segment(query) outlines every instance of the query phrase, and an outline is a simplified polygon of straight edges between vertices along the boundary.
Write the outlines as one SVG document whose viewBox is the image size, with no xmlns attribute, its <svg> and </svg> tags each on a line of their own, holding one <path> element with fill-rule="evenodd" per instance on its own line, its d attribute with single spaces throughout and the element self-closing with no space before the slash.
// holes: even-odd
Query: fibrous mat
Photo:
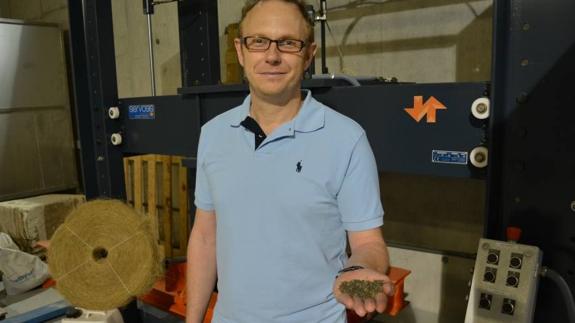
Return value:
<svg viewBox="0 0 575 323">
<path fill-rule="evenodd" d="M 96 200 L 81 205 L 72 212 L 54 234 L 51 240 L 48 255 L 49 270 L 61 294 L 73 305 L 92 310 L 109 310 L 126 304 L 135 297 L 149 291 L 161 272 L 161 263 L 159 259 L 157 246 L 147 220 L 121 201 L 111 200 Z"/>
</svg>

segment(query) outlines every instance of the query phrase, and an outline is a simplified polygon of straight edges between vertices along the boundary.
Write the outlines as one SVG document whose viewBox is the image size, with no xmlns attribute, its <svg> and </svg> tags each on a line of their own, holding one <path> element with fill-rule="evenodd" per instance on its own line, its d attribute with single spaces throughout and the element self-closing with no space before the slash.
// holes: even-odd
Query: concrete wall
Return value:
<svg viewBox="0 0 575 323">
<path fill-rule="evenodd" d="M 125 0 L 112 0 L 112 6 L 115 36 L 116 62 L 119 97 L 149 96 L 151 92 L 149 70 L 147 30 L 146 18 L 143 14 L 141 1 Z M 156 13 L 153 17 L 156 81 L 157 95 L 175 94 L 180 85 L 179 40 L 177 20 L 177 3 L 156 6 Z M 69 23 L 67 5 L 67 0 L 0 0 L 0 17 L 30 21 L 57 23 L 63 31 L 69 30 Z"/>
<path fill-rule="evenodd" d="M 489 80 L 491 40 L 491 1 L 435 0 L 370 1 L 358 1 L 336 0 L 328 2 L 328 21 L 332 33 L 327 32 L 327 62 L 330 72 L 369 76 L 374 75 L 387 78 L 396 77 L 401 81 L 425 82 L 443 82 Z M 319 32 L 315 34 L 319 40 Z"/>
<path fill-rule="evenodd" d="M 67 5 L 67 0 L 0 0 L 0 15 L 5 18 L 20 19 L 29 21 L 57 23 L 64 30 L 69 29 Z"/>
<path fill-rule="evenodd" d="M 78 188 L 78 184 L 71 111 L 70 107 L 66 66 L 66 52 L 61 30 L 67 26 L 67 9 L 65 1 L 15 1 L 1 0 L 0 5 L 0 17 L 24 20 L 28 22 L 49 22 L 57 25 L 2 24 L 0 39 L 0 111 L 0 142 L 0 200 L 29 196 Z"/>
<path fill-rule="evenodd" d="M 420 82 L 445 82 L 484 81 L 490 79 L 491 32 L 492 0 L 467 1 L 463 0 L 402 0 L 374 1 L 330 0 L 328 4 L 328 21 L 330 28 L 326 31 L 327 65 L 330 73 L 342 73 L 357 76 L 379 76 L 387 78 L 396 77 L 401 81 Z M 220 12 L 219 23 L 222 49 L 225 44 L 223 30 L 228 24 L 239 21 L 243 1 L 231 0 L 217 0 Z M 316 72 L 321 73 L 320 51 L 316 58 Z M 318 23 L 315 29 L 316 42 L 320 43 L 320 28 Z M 307 1 L 318 10 L 320 0 Z M 223 63 L 223 49 L 221 53 Z"/>
<path fill-rule="evenodd" d="M 328 22 L 332 33 L 327 32 L 327 63 L 330 73 L 342 73 L 358 76 L 379 76 L 387 78 L 396 77 L 401 81 L 424 82 L 482 81 L 489 80 L 490 72 L 492 0 L 391 0 L 371 1 L 329 0 Z M 121 97 L 145 96 L 150 93 L 147 27 L 140 1 L 113 0 L 113 9 L 119 93 Z M 158 94 L 174 94 L 181 83 L 180 77 L 179 47 L 176 3 L 158 5 L 153 17 L 156 81 Z M 68 29 L 66 0 L 0 0 L 0 15 L 12 18 L 59 23 L 64 30 Z M 224 57 L 226 48 L 224 31 L 226 26 L 239 20 L 243 1 L 231 0 L 218 0 L 219 16 L 221 76 L 223 80 L 225 75 Z M 316 57 L 316 71 L 320 71 L 321 61 Z M 318 9 L 319 0 L 308 1 Z M 319 26 L 316 26 L 316 40 L 320 39 Z"/>
<path fill-rule="evenodd" d="M 149 64 L 147 19 L 143 12 L 141 1 L 114 0 L 112 4 L 114 27 L 114 34 L 116 54 L 116 64 L 118 80 L 119 97 L 151 96 L 150 68 Z M 179 53 L 179 39 L 176 2 L 156 6 L 155 13 L 152 17 L 153 43 L 155 61 L 156 85 L 156 91 L 158 95 L 165 95 L 176 94 L 178 89 L 181 85 L 180 60 Z"/>
<path fill-rule="evenodd" d="M 328 20 L 332 33 L 327 32 L 327 63 L 330 73 L 344 73 L 357 76 L 379 76 L 387 78 L 396 77 L 402 81 L 427 82 L 480 81 L 489 80 L 491 44 L 491 0 L 468 1 L 464 0 L 390 0 L 379 3 L 371 1 L 331 0 L 329 6 Z M 143 96 L 149 94 L 150 90 L 146 17 L 142 14 L 141 1 L 113 0 L 113 5 L 119 93 L 121 97 Z M 153 17 L 154 43 L 158 94 L 174 94 L 180 85 L 179 47 L 176 3 L 157 6 Z M 0 16 L 18 19 L 58 23 L 66 31 L 69 27 L 65 0 L 0 0 Z M 226 49 L 224 30 L 227 25 L 238 21 L 243 2 L 235 0 L 218 0 L 222 71 L 225 76 L 224 54 Z M 319 9 L 319 0 L 309 2 Z M 318 54 L 316 61 L 317 71 L 321 65 Z M 319 25 L 316 29 L 316 37 L 319 43 Z"/>
</svg>

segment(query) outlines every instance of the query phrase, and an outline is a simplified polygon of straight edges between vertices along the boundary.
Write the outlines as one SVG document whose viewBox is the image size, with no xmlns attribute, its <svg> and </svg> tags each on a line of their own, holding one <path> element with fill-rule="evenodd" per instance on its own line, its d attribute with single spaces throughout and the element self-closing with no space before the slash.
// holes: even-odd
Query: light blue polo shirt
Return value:
<svg viewBox="0 0 575 323">
<path fill-rule="evenodd" d="M 337 302 L 332 292 L 335 275 L 346 263 L 346 231 L 362 231 L 383 225 L 383 211 L 380 199 L 378 176 L 375 160 L 364 131 L 357 123 L 317 101 L 306 91 L 307 95 L 296 117 L 278 128 L 255 149 L 254 134 L 239 124 L 249 115 L 250 96 L 239 106 L 212 119 L 202 127 L 198 151 L 195 202 L 196 207 L 208 211 L 215 210 L 217 230 L 216 252 L 219 295 L 213 319 L 213 323 L 346 322 L 344 306 Z"/>
</svg>

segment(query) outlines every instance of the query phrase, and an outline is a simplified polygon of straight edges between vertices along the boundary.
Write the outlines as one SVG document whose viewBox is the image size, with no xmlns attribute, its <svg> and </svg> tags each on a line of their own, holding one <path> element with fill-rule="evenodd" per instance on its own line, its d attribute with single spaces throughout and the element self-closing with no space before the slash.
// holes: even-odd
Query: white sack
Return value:
<svg viewBox="0 0 575 323">
<path fill-rule="evenodd" d="M 16 244 L 14 242 L 8 233 L 0 232 L 0 248 L 6 248 L 16 250 L 20 250 Z"/>
<path fill-rule="evenodd" d="M 39 257 L 16 250 L 8 248 L 0 248 L 0 271 L 3 272 L 3 280 L 7 295 L 15 295 L 23 293 L 40 285 L 49 277 L 48 268 L 47 264 L 41 261 Z"/>
</svg>

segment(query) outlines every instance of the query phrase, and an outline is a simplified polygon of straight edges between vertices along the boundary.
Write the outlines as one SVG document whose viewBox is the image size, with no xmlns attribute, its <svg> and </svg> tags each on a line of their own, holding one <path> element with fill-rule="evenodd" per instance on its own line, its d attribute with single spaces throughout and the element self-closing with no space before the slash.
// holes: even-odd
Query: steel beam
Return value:
<svg viewBox="0 0 575 323">
<path fill-rule="evenodd" d="M 494 53 L 492 83 L 493 110 L 490 127 L 490 153 L 485 230 L 487 238 L 506 240 L 505 229 L 510 226 L 520 227 L 524 231 L 520 242 L 537 246 L 543 250 L 543 264 L 559 272 L 575 292 L 575 196 L 573 192 L 575 149 L 573 142 L 575 135 L 575 111 L 572 107 L 575 99 L 572 77 L 575 73 L 575 30 L 572 19 L 575 14 L 575 3 L 571 0 L 549 0 L 543 5 L 537 0 L 500 0 L 495 2 L 494 21 Z M 542 280 L 534 322 L 565 322 L 567 317 L 564 302 L 555 286 L 548 281 Z"/>
<path fill-rule="evenodd" d="M 121 133 L 121 123 L 117 120 L 111 120 L 108 116 L 108 108 L 116 106 L 118 101 L 116 75 L 114 43 L 111 4 L 110 0 L 68 0 L 69 10 L 73 76 L 74 82 L 74 96 L 82 161 L 82 169 L 84 188 L 87 198 L 104 197 L 125 198 L 124 179 L 122 156 L 122 150 L 110 144 L 110 136 L 114 133 Z"/>
<path fill-rule="evenodd" d="M 219 39 L 217 1 L 209 0 L 182 0 L 178 2 L 178 10 L 180 41 L 180 51 L 181 65 L 182 87 L 187 87 L 199 85 L 212 85 L 220 83 Z"/>
</svg>

